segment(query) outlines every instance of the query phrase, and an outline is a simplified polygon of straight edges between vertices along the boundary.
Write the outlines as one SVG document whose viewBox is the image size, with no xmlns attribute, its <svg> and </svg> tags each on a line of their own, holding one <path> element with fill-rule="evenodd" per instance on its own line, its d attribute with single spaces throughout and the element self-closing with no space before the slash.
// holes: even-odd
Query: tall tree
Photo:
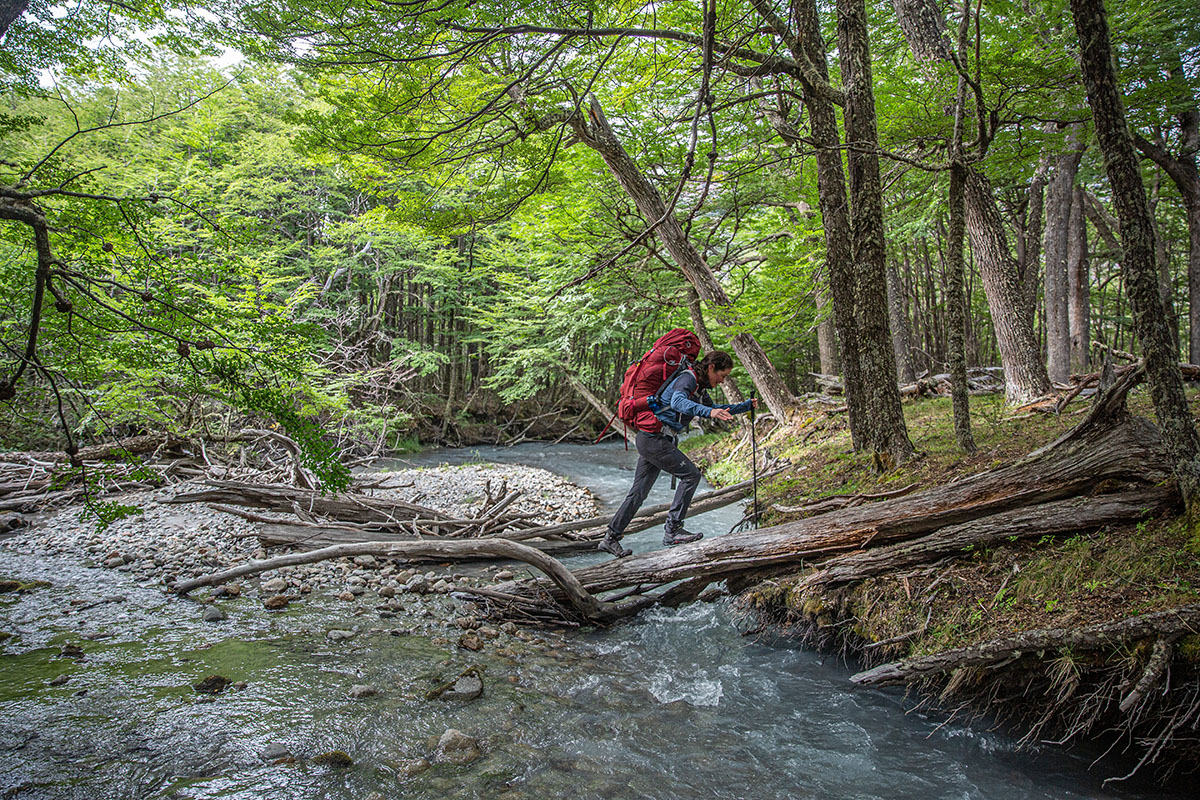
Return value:
<svg viewBox="0 0 1200 800">
<path fill-rule="evenodd" d="M 1099 143 L 1117 211 L 1124 258 L 1122 265 L 1126 288 L 1133 311 L 1135 329 L 1142 347 L 1155 411 L 1192 526 L 1200 524 L 1200 441 L 1191 415 L 1161 301 L 1155 259 L 1154 233 L 1133 136 L 1128 127 L 1116 77 L 1106 6 L 1102 0 L 1071 0 L 1072 15 L 1079 42 L 1082 73 Z"/>
<path fill-rule="evenodd" d="M 1071 337 L 1070 333 L 1068 259 L 1071 215 L 1075 193 L 1075 182 L 1085 146 L 1080 125 L 1071 125 L 1066 136 L 1066 150 L 1057 157 L 1047 190 L 1045 208 L 1046 218 L 1044 242 L 1044 271 L 1045 335 L 1047 350 L 1047 374 L 1052 383 L 1067 384 L 1071 369 Z"/>
</svg>

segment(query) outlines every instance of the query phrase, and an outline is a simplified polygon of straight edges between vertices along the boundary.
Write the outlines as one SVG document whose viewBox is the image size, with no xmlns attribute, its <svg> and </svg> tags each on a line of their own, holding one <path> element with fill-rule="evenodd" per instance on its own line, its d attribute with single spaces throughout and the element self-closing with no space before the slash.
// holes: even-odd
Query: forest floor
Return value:
<svg viewBox="0 0 1200 800">
<path fill-rule="evenodd" d="M 779 633 L 855 657 L 866 666 L 972 646 L 1024 631 L 1072 628 L 1200 602 L 1200 537 L 1190 536 L 1179 518 L 1166 517 L 1062 538 L 1052 536 L 971 550 L 962 557 L 834 588 L 804 590 L 797 586 L 809 569 L 766 580 L 742 593 L 739 602 Z M 904 404 L 909 434 L 921 457 L 890 472 L 878 475 L 868 453 L 852 452 L 845 415 L 819 411 L 761 436 L 757 450 L 790 459 L 798 467 L 758 487 L 762 528 L 800 518 L 794 508 L 829 496 L 884 493 L 913 484 L 924 490 L 1013 461 L 1050 442 L 1079 422 L 1090 406 L 1079 399 L 1062 414 L 1006 414 L 1000 396 L 972 397 L 972 421 L 978 452 L 967 456 L 955 444 L 950 399 L 920 400 Z M 1150 642 L 1138 647 L 1116 648 L 1099 663 L 1094 655 L 1072 661 L 1071 653 L 1048 654 L 1042 677 L 1054 693 L 1049 702 L 1034 691 L 1028 662 L 1018 660 L 1002 689 L 993 669 L 987 677 L 959 675 L 919 684 L 917 694 L 929 705 L 1023 723 L 1028 742 L 1054 732 L 1067 738 L 1079 731 L 1080 700 L 1067 700 L 1088 689 L 1090 676 L 1122 672 L 1136 680 Z M 751 449 L 744 436 L 715 434 L 692 438 L 684 445 L 716 484 L 749 478 Z M 1173 677 L 1194 683 L 1200 659 L 1200 633 L 1179 641 L 1174 662 L 1184 673 Z M 1154 419 L 1148 393 L 1144 386 L 1129 396 L 1130 412 Z M 1200 763 L 1200 752 L 1192 740 L 1189 753 L 1167 760 L 1167 768 L 1185 771 Z M 1115 712 L 1114 690 L 1105 689 L 1103 713 Z M 1200 411 L 1200 392 L 1189 391 L 1194 413 Z M 978 684 L 965 692 L 963 683 Z"/>
</svg>

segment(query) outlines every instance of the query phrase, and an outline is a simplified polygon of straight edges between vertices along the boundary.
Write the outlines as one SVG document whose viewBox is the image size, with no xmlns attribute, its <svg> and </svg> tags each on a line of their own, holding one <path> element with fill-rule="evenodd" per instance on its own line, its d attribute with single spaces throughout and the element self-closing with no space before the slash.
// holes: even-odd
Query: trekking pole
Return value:
<svg viewBox="0 0 1200 800">
<path fill-rule="evenodd" d="M 756 398 L 756 391 L 752 389 L 751 394 L 752 404 L 749 411 L 751 428 L 752 450 L 753 502 L 753 514 L 754 528 L 758 530 L 758 516 L 759 512 L 758 508 L 757 485 L 757 455 L 755 421 L 755 410 L 753 402 Z"/>
</svg>

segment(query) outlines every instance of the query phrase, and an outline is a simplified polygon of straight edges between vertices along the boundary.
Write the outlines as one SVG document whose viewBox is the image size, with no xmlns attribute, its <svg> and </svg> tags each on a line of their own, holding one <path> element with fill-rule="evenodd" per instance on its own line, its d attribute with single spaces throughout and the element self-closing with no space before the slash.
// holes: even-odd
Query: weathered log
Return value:
<svg viewBox="0 0 1200 800">
<path fill-rule="evenodd" d="M 259 508 L 293 514 L 295 503 L 311 515 L 350 522 L 389 524 L 417 519 L 436 521 L 450 521 L 452 517 L 437 510 L 395 499 L 375 497 L 354 493 L 322 495 L 315 492 L 284 485 L 260 485 L 228 481 L 213 480 L 206 482 L 212 488 L 179 494 L 162 502 L 171 503 L 212 502 Z"/>
<path fill-rule="evenodd" d="M 828 496 L 800 506 L 786 506 L 775 504 L 771 505 L 772 510 L 781 513 L 801 513 L 813 515 L 843 508 L 857 506 L 867 502 L 893 498 L 911 493 L 919 484 L 913 483 L 899 489 L 873 494 L 845 494 Z"/>
<path fill-rule="evenodd" d="M 1026 654 L 1067 647 L 1075 650 L 1104 648 L 1123 643 L 1156 637 L 1170 640 L 1195 631 L 1200 624 L 1200 603 L 1167 610 L 1073 628 L 1028 631 L 996 639 L 977 645 L 882 665 L 853 675 L 850 679 L 857 684 L 878 685 L 905 683 L 965 667 L 984 667 L 1009 661 Z"/>
<path fill-rule="evenodd" d="M 823 562 L 820 569 L 797 582 L 796 589 L 803 590 L 853 582 L 934 561 L 965 552 L 968 548 L 1045 535 L 1063 536 L 1115 524 L 1131 524 L 1156 515 L 1177 504 L 1178 496 L 1171 486 L 1160 485 L 1143 488 L 1137 491 L 1075 498 L 1009 511 L 959 525 L 951 526 L 915 540 L 835 557 Z"/>
<path fill-rule="evenodd" d="M 198 588 L 214 585 L 275 569 L 340 557 L 370 555 L 388 558 L 405 558 L 472 559 L 484 556 L 517 560 L 530 564 L 545 573 L 576 613 L 589 621 L 604 622 L 611 614 L 611 604 L 600 601 L 580 585 L 576 577 L 559 562 L 536 549 L 519 543 L 499 539 L 450 541 L 368 542 L 344 544 L 305 553 L 293 553 L 270 559 L 255 561 L 217 573 L 198 577 L 175 585 L 172 591 L 183 596 Z"/>
</svg>

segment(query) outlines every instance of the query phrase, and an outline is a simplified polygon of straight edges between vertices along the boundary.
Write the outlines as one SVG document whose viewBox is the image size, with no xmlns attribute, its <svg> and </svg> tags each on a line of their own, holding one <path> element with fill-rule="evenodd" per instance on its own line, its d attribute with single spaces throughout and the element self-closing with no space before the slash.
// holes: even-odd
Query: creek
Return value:
<svg viewBox="0 0 1200 800">
<path fill-rule="evenodd" d="M 855 665 L 780 641 L 742 635 L 751 624 L 722 602 L 651 611 L 611 630 L 565 634 L 534 632 L 534 637 L 470 653 L 447 639 L 390 626 L 365 604 L 349 606 L 318 594 L 271 615 L 249 599 L 226 605 L 229 620 L 203 622 L 193 601 L 168 596 L 158 586 L 138 585 L 129 574 L 83 566 L 77 559 L 0 551 L 0 576 L 50 584 L 19 595 L 0 595 L 0 630 L 14 635 L 0 650 L 0 797 L 93 800 L 140 798 L 218 798 L 366 800 L 384 798 L 891 798 L 1160 798 L 1170 796 L 1145 785 L 1102 786 L 1102 777 L 1128 769 L 1109 760 L 1089 771 L 1096 752 L 1045 745 L 1023 750 L 1003 732 L 916 711 L 902 692 L 858 689 L 847 681 Z M 620 446 L 530 445 L 423 453 L 390 462 L 396 467 L 472 461 L 528 464 L 555 472 L 591 489 L 610 510 L 624 497 L 637 454 Z M 479 738 L 484 756 L 468 764 L 422 764 L 448 727 Z M 486 689 L 474 702 L 425 698 L 426 691 L 471 667 L 479 667 Z M 725 534 L 742 516 L 735 506 L 689 519 L 689 527 L 711 536 Z M 217 695 L 198 694 L 191 685 L 214 673 L 246 685 Z M 661 528 L 626 537 L 635 551 L 660 547 Z M 354 760 L 346 767 L 320 765 L 313 756 L 341 750 Z M 296 760 L 270 764 L 259 755 L 271 747 L 286 748 Z M 670 499 L 669 478 L 662 476 L 647 504 Z M 351 700 L 348 689 L 364 683 L 379 689 L 374 696 Z M 354 631 L 353 638 L 332 642 L 325 633 L 334 628 Z M 590 553 L 570 560 L 576 565 L 608 557 Z M 82 656 L 63 657 L 68 643 L 81 645 Z M 428 606 L 413 602 L 411 614 L 432 614 Z"/>
</svg>

